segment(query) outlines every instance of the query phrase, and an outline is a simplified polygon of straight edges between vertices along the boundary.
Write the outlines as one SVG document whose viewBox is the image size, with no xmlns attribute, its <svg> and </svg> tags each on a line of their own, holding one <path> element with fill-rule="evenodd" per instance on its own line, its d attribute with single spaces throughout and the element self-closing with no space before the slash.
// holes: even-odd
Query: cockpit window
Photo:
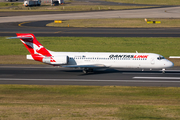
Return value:
<svg viewBox="0 0 180 120">
<path fill-rule="evenodd" d="M 164 59 L 166 59 L 162 56 L 160 56 L 156 58 L 159 60 Z"/>
</svg>

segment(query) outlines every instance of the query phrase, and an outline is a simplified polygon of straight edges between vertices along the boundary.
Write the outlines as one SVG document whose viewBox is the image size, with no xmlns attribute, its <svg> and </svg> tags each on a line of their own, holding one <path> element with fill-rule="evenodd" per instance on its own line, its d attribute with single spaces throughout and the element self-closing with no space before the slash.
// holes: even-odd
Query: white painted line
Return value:
<svg viewBox="0 0 180 120">
<path fill-rule="evenodd" d="M 171 56 L 168 58 L 180 58 L 180 56 Z"/>
<path fill-rule="evenodd" d="M 84 79 L 28 79 L 18 78 L 20 79 L 16 78 L 0 78 L 0 81 L 53 81 L 68 82 L 132 82 L 143 83 L 141 82 L 146 83 L 155 82 L 155 83 L 159 82 L 160 83 L 172 83 L 172 82 L 176 83 L 180 83 L 180 81 L 162 81 L 148 80 L 98 80 Z"/>
<path fill-rule="evenodd" d="M 164 74 L 162 73 L 137 73 L 125 72 L 121 73 L 124 74 Z"/>
<path fill-rule="evenodd" d="M 180 72 L 180 70 L 165 70 L 166 73 L 166 71 L 169 72 L 175 72 L 173 71 L 177 72 Z M 162 70 L 161 69 L 161 71 L 162 71 Z"/>
<path fill-rule="evenodd" d="M 174 79 L 180 79 L 180 77 L 133 77 L 133 79 L 169 79 L 167 80 Z"/>
</svg>

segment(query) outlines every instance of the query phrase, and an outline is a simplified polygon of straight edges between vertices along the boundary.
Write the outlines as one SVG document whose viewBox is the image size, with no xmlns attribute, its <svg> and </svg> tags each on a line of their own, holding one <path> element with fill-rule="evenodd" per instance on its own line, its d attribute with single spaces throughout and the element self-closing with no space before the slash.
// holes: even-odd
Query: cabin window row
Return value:
<svg viewBox="0 0 180 120">
<path fill-rule="evenodd" d="M 88 58 L 84 57 L 84 58 L 79 57 L 75 57 L 75 58 L 70 57 L 70 59 L 92 59 L 90 60 L 94 59 L 97 60 L 95 59 L 100 60 L 147 60 L 147 58 L 132 58 L 134 59 L 128 58 Z"/>
</svg>

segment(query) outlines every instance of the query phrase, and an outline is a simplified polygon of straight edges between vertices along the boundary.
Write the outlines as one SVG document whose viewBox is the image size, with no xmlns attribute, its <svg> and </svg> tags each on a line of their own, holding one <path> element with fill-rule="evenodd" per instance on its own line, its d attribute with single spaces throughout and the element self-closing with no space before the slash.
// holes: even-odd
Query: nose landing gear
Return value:
<svg viewBox="0 0 180 120">
<path fill-rule="evenodd" d="M 165 68 L 163 68 L 162 71 L 162 73 L 165 73 Z"/>
</svg>

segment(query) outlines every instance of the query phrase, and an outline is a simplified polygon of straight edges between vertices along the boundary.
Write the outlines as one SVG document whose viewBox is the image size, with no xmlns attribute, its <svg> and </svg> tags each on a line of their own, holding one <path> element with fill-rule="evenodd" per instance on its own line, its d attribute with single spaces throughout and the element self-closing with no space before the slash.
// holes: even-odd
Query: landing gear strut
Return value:
<svg viewBox="0 0 180 120">
<path fill-rule="evenodd" d="M 165 69 L 163 67 L 162 72 L 163 73 L 165 73 Z"/>
<path fill-rule="evenodd" d="M 93 72 L 93 69 L 91 68 L 84 68 L 83 71 L 83 73 L 87 74 L 89 72 Z"/>
</svg>

